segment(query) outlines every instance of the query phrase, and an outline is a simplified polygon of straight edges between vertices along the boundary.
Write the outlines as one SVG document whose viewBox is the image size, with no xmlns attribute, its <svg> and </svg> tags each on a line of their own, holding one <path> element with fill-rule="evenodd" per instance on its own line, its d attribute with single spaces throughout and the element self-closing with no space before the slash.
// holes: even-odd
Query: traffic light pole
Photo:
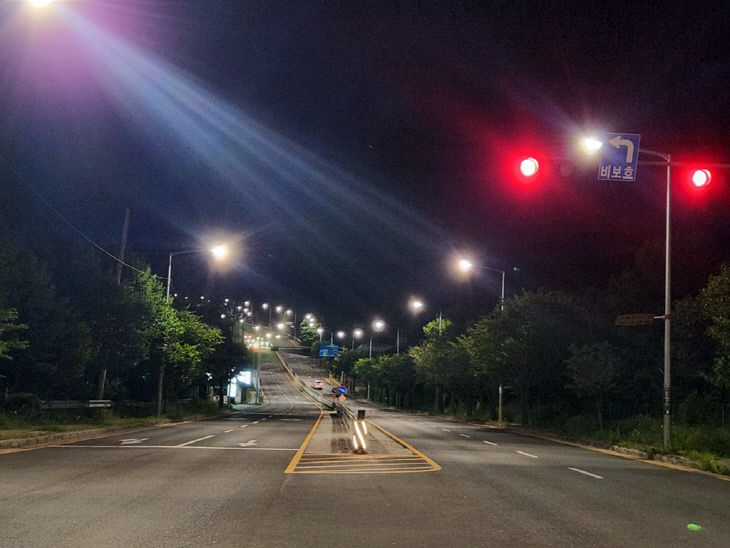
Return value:
<svg viewBox="0 0 730 548">
<path fill-rule="evenodd" d="M 658 157 L 664 161 L 659 165 L 666 165 L 666 207 L 665 230 L 665 285 L 664 314 L 662 319 L 664 320 L 664 368 L 663 391 L 663 444 L 665 448 L 671 448 L 671 164 L 671 155 L 640 148 L 640 152 Z"/>
<path fill-rule="evenodd" d="M 671 254 L 671 200 L 670 196 L 671 186 L 671 157 L 667 153 L 666 178 L 666 207 L 665 262 L 665 295 L 664 318 L 664 371 L 663 394 L 663 441 L 665 449 L 671 447 L 671 370 Z"/>
</svg>

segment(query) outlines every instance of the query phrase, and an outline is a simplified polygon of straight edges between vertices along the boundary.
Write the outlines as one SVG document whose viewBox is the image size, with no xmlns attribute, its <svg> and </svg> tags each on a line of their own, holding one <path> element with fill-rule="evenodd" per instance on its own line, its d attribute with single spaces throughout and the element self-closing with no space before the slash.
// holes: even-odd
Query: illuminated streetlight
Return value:
<svg viewBox="0 0 730 548">
<path fill-rule="evenodd" d="M 469 260 L 465 258 L 461 258 L 457 260 L 456 266 L 458 270 L 462 273 L 467 274 L 471 272 L 475 265 Z"/>
<path fill-rule="evenodd" d="M 380 319 L 375 319 L 372 323 L 371 327 L 373 332 L 377 333 L 382 332 L 385 328 L 385 322 Z M 369 358 L 372 358 L 372 349 L 373 335 L 372 332 L 370 336 L 369 349 Z"/>
<path fill-rule="evenodd" d="M 589 136 L 582 139 L 580 143 L 581 146 L 584 151 L 589 154 L 594 154 L 598 152 L 603 146 L 603 141 L 594 137 Z"/>
<path fill-rule="evenodd" d="M 414 297 L 409 300 L 408 306 L 410 310 L 414 313 L 419 313 L 423 311 L 425 306 L 422 300 Z"/>
<path fill-rule="evenodd" d="M 203 253 L 207 250 L 201 249 L 196 249 L 195 250 L 191 250 L 172 252 L 169 253 L 168 272 L 166 287 L 166 301 L 169 302 L 170 298 L 171 277 L 172 269 L 172 259 L 175 255 L 195 253 Z M 216 260 L 222 260 L 228 255 L 228 246 L 220 244 L 222 245 L 217 245 L 208 250 Z M 200 296 L 202 300 L 204 297 Z"/>
<path fill-rule="evenodd" d="M 41 8 L 49 5 L 54 0 L 27 0 L 33 7 L 37 8 Z"/>
<path fill-rule="evenodd" d="M 353 330 L 352 335 L 352 348 L 354 351 L 354 344 L 356 339 L 360 339 L 361 338 L 363 334 L 363 330 L 358 328 L 357 328 Z"/>
</svg>

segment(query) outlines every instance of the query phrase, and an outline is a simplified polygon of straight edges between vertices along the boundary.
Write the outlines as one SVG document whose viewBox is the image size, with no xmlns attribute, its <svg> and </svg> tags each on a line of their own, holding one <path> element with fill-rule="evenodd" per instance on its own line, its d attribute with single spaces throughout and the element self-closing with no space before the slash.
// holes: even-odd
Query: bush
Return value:
<svg viewBox="0 0 730 548">
<path fill-rule="evenodd" d="M 42 404 L 40 399 L 37 395 L 30 393 L 16 393 L 9 396 L 5 403 L 5 411 L 9 414 L 13 415 L 22 420 L 29 421 L 38 419 L 42 413 Z"/>
<path fill-rule="evenodd" d="M 695 426 L 691 428 L 683 425 L 675 425 L 672 434 L 672 444 L 674 448 L 683 451 L 695 451 L 712 453 L 717 456 L 722 457 L 730 457 L 730 433 L 727 429 Z"/>
</svg>

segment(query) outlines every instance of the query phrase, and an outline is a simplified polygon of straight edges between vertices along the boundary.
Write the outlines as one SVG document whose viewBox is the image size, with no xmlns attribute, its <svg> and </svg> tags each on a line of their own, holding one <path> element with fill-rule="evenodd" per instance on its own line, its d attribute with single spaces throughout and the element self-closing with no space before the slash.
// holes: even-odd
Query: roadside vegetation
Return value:
<svg viewBox="0 0 730 548">
<path fill-rule="evenodd" d="M 500 385 L 503 392 L 503 421 L 569 439 L 607 446 L 620 445 L 653 454 L 670 452 L 697 461 L 704 469 L 727 473 L 730 446 L 730 267 L 724 266 L 697 295 L 674 303 L 672 351 L 672 448 L 664 448 L 662 427 L 663 359 L 663 325 L 615 326 L 615 316 L 629 312 L 657 310 L 661 305 L 661 296 L 647 293 L 648 279 L 633 270 L 615 278 L 607 289 L 579 294 L 542 291 L 524 291 L 469 325 L 459 328 L 446 318 L 432 320 L 423 327 L 423 340 L 406 354 L 387 353 L 369 358 L 355 351 L 344 350 L 331 369 L 344 372 L 362 395 L 369 393 L 372 400 L 406 410 L 451 415 L 466 421 L 497 423 Z"/>
<path fill-rule="evenodd" d="M 129 253 L 126 266 L 115 274 L 117 264 L 92 247 L 76 245 L 37 211 L 9 184 L 0 207 L 0 436 L 8 437 L 7 431 L 38 428 L 43 431 L 129 421 L 157 415 L 170 418 L 186 416 L 208 408 L 212 390 L 217 392 L 220 407 L 229 379 L 250 362 L 250 356 L 241 340 L 233 341 L 233 319 L 222 316 L 219 302 L 202 301 L 193 305 L 166 299 L 163 281 L 154 275 L 143 257 Z M 89 400 L 112 400 L 112 410 L 87 409 Z M 51 403 L 59 401 L 80 403 L 73 409 L 59 409 Z"/>
</svg>

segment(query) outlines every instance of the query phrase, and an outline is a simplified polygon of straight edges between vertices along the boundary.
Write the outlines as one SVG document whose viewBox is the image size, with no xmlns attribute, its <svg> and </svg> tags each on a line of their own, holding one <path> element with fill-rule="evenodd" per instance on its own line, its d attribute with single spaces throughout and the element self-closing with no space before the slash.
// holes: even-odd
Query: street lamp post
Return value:
<svg viewBox="0 0 730 548">
<path fill-rule="evenodd" d="M 199 249 L 171 252 L 169 253 L 168 268 L 166 287 L 166 302 L 170 303 L 170 294 L 172 267 L 172 259 L 175 255 L 195 253 L 202 253 L 209 250 L 217 261 L 223 259 L 228 255 L 228 247 L 222 244 L 219 244 L 207 250 L 203 249 Z M 164 378 L 164 370 L 165 366 L 164 359 L 160 361 L 160 369 L 158 381 L 157 406 L 157 416 L 161 415 L 162 411 L 162 401 Z"/>
<path fill-rule="evenodd" d="M 369 350 L 369 358 L 372 358 L 372 352 L 373 332 L 378 333 L 384 330 L 385 326 L 385 321 L 377 319 L 372 322 L 372 330 L 370 335 Z"/>
<path fill-rule="evenodd" d="M 362 329 L 357 328 L 353 330 L 352 335 L 352 350 L 354 350 L 354 346 L 355 342 L 356 339 L 360 339 L 362 337 L 363 333 Z"/>
<path fill-rule="evenodd" d="M 185 254 L 210 252 L 216 260 L 223 260 L 228 254 L 228 247 L 222 243 L 209 249 L 198 249 L 169 252 L 168 268 L 168 272 L 166 286 L 166 301 L 169 302 L 170 300 L 171 276 L 172 272 L 172 257 L 178 255 Z"/>
</svg>

